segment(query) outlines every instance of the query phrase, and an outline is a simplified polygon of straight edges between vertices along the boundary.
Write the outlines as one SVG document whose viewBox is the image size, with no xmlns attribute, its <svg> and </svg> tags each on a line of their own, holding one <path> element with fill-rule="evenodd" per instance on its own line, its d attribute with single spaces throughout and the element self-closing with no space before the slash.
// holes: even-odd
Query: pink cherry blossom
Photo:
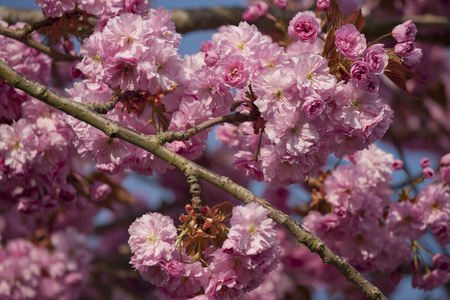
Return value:
<svg viewBox="0 0 450 300">
<path fill-rule="evenodd" d="M 392 30 L 392 34 L 395 40 L 400 43 L 406 42 L 410 42 L 414 41 L 417 30 L 415 24 L 411 21 L 413 20 L 409 20 L 397 26 Z"/>
<path fill-rule="evenodd" d="M 250 22 L 254 22 L 265 15 L 268 11 L 269 10 L 269 6 L 266 2 L 262 1 L 258 1 L 255 5 L 249 5 L 246 10 L 243 14 L 242 16 L 243 20 Z"/>
<path fill-rule="evenodd" d="M 395 202 L 390 205 L 389 214 L 387 218 L 387 225 L 390 230 L 396 235 L 400 236 L 409 237 L 413 239 L 417 239 L 426 233 L 426 224 L 423 220 L 421 211 L 418 206 L 408 201 L 401 202 Z"/>
<path fill-rule="evenodd" d="M 300 12 L 295 15 L 293 19 L 289 22 L 288 31 L 289 36 L 294 40 L 299 40 L 305 43 L 314 41 L 319 33 L 320 29 L 320 19 L 316 18 L 314 13 L 310 11 Z"/>
<path fill-rule="evenodd" d="M 422 173 L 423 177 L 427 179 L 433 179 L 435 177 L 435 173 L 433 169 L 429 167 L 425 167 L 424 169 L 423 167 Z"/>
<path fill-rule="evenodd" d="M 282 10 L 286 9 L 287 5 L 287 2 L 289 1 L 285 0 L 274 0 L 274 4 L 280 9 Z"/>
<path fill-rule="evenodd" d="M 352 64 L 352 66 L 350 72 L 350 74 L 353 80 L 354 80 L 358 83 L 363 83 L 367 82 L 371 75 L 371 69 L 369 64 L 363 61 L 357 61 Z"/>
<path fill-rule="evenodd" d="M 395 171 L 403 169 L 404 165 L 403 161 L 399 160 L 394 160 L 392 164 L 392 169 Z"/>
<path fill-rule="evenodd" d="M 402 60 L 403 64 L 404 64 L 410 68 L 416 68 L 419 64 L 423 56 L 422 49 L 418 48 L 416 48 L 407 56 L 402 58 Z"/>
<path fill-rule="evenodd" d="M 388 63 L 389 58 L 383 44 L 375 44 L 365 50 L 363 54 L 362 60 L 368 63 L 369 67 L 373 74 L 382 74 L 384 70 Z"/>
<path fill-rule="evenodd" d="M 402 43 L 398 43 L 394 48 L 394 52 L 398 55 L 402 57 L 406 57 L 411 55 L 414 52 L 415 48 L 415 44 L 412 42 L 406 42 Z"/>
<path fill-rule="evenodd" d="M 367 47 L 366 42 L 365 36 L 359 32 L 353 24 L 346 24 L 336 30 L 335 35 L 335 43 L 340 52 L 347 58 L 351 60 L 355 60 L 359 59 Z"/>
<path fill-rule="evenodd" d="M 328 10 L 330 6 L 330 0 L 317 0 L 317 4 L 316 5 L 319 10 L 324 11 Z"/>
<path fill-rule="evenodd" d="M 276 232 L 273 228 L 275 224 L 271 219 L 267 217 L 269 210 L 264 208 L 255 202 L 251 202 L 244 207 L 239 206 L 233 207 L 233 216 L 230 221 L 232 227 L 228 234 L 228 239 L 231 243 L 235 251 L 244 255 L 253 255 L 261 252 L 269 248 L 275 241 Z"/>
<path fill-rule="evenodd" d="M 175 239 L 177 235 L 177 232 L 172 219 L 159 213 L 148 213 L 137 219 L 130 225 L 129 230 L 130 237 L 128 242 L 130 246 L 133 255 L 131 262 L 135 268 L 140 269 L 143 267 L 155 266 L 159 263 L 165 261 L 170 261 L 172 257 L 172 253 L 175 249 Z"/>
<path fill-rule="evenodd" d="M 37 5 L 41 6 L 46 15 L 53 18 L 61 17 L 65 12 L 68 12 L 75 8 L 76 1 L 70 0 L 55 1 L 47 0 L 35 0 L 36 5 Z"/>
</svg>

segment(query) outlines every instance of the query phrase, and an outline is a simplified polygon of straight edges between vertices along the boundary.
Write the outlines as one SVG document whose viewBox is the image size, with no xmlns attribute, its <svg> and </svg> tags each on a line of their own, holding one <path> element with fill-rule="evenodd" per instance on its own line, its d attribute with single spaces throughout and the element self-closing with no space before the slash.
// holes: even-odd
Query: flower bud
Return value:
<svg viewBox="0 0 450 300">
<path fill-rule="evenodd" d="M 207 66 L 209 67 L 213 67 L 217 62 L 220 58 L 217 53 L 212 51 L 208 51 L 205 56 L 205 58 L 204 60 Z"/>
<path fill-rule="evenodd" d="M 394 160 L 392 164 L 392 170 L 396 171 L 397 170 L 403 169 L 404 165 L 403 161 L 399 160 Z"/>
<path fill-rule="evenodd" d="M 266 2 L 260 1 L 255 5 L 251 5 L 247 8 L 242 17 L 245 21 L 252 22 L 256 21 L 267 13 L 269 9 L 269 5 Z"/>
<path fill-rule="evenodd" d="M 392 35 L 397 42 L 401 43 L 414 41 L 416 33 L 417 33 L 416 27 L 414 23 L 412 23 L 412 20 L 409 20 L 397 26 L 392 30 Z"/>
<path fill-rule="evenodd" d="M 423 158 L 420 162 L 421 167 L 424 168 L 428 167 L 430 164 L 430 159 L 425 157 L 426 158 Z"/>
<path fill-rule="evenodd" d="M 435 177 L 435 173 L 433 169 L 429 167 L 427 167 L 423 169 L 422 172 L 423 177 L 427 179 L 433 179 Z"/>
<path fill-rule="evenodd" d="M 316 5 L 319 10 L 324 11 L 328 10 L 330 7 L 330 0 L 318 0 Z"/>
</svg>

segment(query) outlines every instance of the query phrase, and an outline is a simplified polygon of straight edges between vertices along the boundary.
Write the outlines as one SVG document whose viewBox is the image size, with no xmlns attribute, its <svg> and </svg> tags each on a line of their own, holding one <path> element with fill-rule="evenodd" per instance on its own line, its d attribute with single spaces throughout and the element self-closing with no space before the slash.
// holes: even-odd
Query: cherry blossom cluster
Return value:
<svg viewBox="0 0 450 300">
<path fill-rule="evenodd" d="M 89 191 L 77 191 L 77 185 L 81 179 L 72 173 L 77 168 L 73 161 L 78 161 L 72 141 L 74 137 L 73 131 L 67 123 L 62 113 L 16 89 L 10 87 L 1 81 L 0 112 L 1 120 L 0 129 L 1 133 L 0 146 L 0 191 L 4 204 L 4 208 L 14 207 L 25 214 L 38 213 L 49 214 L 63 205 L 66 209 L 84 209 L 88 206 Z M 0 58 L 25 75 L 43 84 L 49 84 L 51 68 L 51 58 L 15 40 L 1 36 Z M 103 188 L 107 195 L 108 188 L 98 182 L 91 190 L 99 190 L 98 197 L 93 194 L 95 199 L 104 199 L 100 192 Z M 24 24 L 18 23 L 10 28 L 21 28 Z M 33 40 L 40 41 L 39 35 L 33 35 Z M 7 27 L 2 20 L 1 25 Z"/>
<path fill-rule="evenodd" d="M 194 297 L 200 293 L 211 299 L 237 299 L 246 293 L 257 288 L 262 282 L 262 278 L 273 270 L 277 268 L 281 254 L 274 227 L 274 223 L 267 215 L 269 211 L 253 202 L 243 207 L 234 207 L 230 222 L 231 226 L 228 233 L 228 237 L 221 248 L 211 245 L 194 257 L 187 255 L 185 248 L 178 245 L 181 236 L 177 238 L 177 230 L 171 218 L 157 213 L 148 213 L 137 219 L 129 228 L 130 237 L 128 242 L 133 253 L 131 264 L 139 271 L 143 278 L 160 288 L 159 293 L 160 298 L 183 298 Z"/>
<path fill-rule="evenodd" d="M 189 79 L 196 68 L 205 64 L 202 54 L 181 61 L 177 52 L 180 36 L 175 31 L 174 24 L 170 19 L 171 13 L 161 9 L 150 9 L 145 17 L 127 13 L 110 19 L 103 28 L 98 28 L 83 44 L 80 49 L 84 57 L 77 67 L 89 78 L 75 85 L 69 92 L 75 101 L 86 103 L 94 102 L 101 103 L 108 102 L 119 91 L 135 91 L 133 103 L 142 108 L 134 114 L 128 111 L 129 105 L 120 103 L 106 115 L 113 120 L 131 127 L 145 134 L 153 134 L 166 130 L 185 130 L 212 117 L 228 113 L 233 94 L 223 85 L 216 88 L 214 84 L 221 84 L 212 74 L 197 74 L 201 78 L 214 81 L 208 86 L 190 84 Z M 68 120 L 76 135 L 76 147 L 82 157 L 95 161 L 97 169 L 112 174 L 116 173 L 128 168 L 145 175 L 151 175 L 153 171 L 163 172 L 170 166 L 145 151 L 125 142 L 107 137 L 101 132 L 75 119 Z M 205 144 L 201 139 L 206 139 L 208 133 L 204 132 L 187 141 L 176 141 L 166 145 L 170 149 L 192 159 L 197 158 L 203 151 Z M 174 95 L 168 95 L 157 101 L 148 101 L 149 97 L 161 91 L 172 90 L 178 86 Z M 190 87 L 190 91 L 184 91 L 184 87 Z"/>
<path fill-rule="evenodd" d="M 78 232 L 70 226 L 64 230 L 53 232 L 50 238 L 50 247 L 45 247 L 36 245 L 25 239 L 19 238 L 8 240 L 5 247 L 0 249 L 0 298 L 5 299 L 77 299 L 87 281 L 92 254 L 88 248 L 86 236 Z"/>
<path fill-rule="evenodd" d="M 415 254 L 414 247 L 414 241 L 423 236 L 429 227 L 437 242 L 443 246 L 447 245 L 450 241 L 450 190 L 448 185 L 445 181 L 439 180 L 431 183 L 421 190 L 415 198 L 406 199 L 396 202 L 391 202 L 390 197 L 392 193 L 390 186 L 392 182 L 391 171 L 393 156 L 384 152 L 373 145 L 367 150 L 361 151 L 348 158 L 353 164 L 338 166 L 324 182 L 324 198 L 331 207 L 332 211 L 324 214 L 313 210 L 304 218 L 304 226 L 323 238 L 332 249 L 349 259 L 350 263 L 363 272 L 372 272 L 376 270 L 383 272 L 392 272 L 405 261 L 409 262 Z M 439 286 L 450 280 L 448 272 L 435 263 L 436 270 L 420 275 L 420 268 L 412 269 L 415 273 L 414 285 L 423 289 L 430 290 Z M 428 161 L 424 160 L 421 164 L 426 165 Z M 389 214 L 384 215 L 387 209 Z"/>
<path fill-rule="evenodd" d="M 209 57 L 219 57 L 213 68 L 220 68 L 224 63 L 231 65 L 224 70 L 239 82 L 228 83 L 238 90 L 234 102 L 244 103 L 240 110 L 250 112 L 252 107 L 256 107 L 262 118 L 258 123 L 243 123 L 237 128 L 228 127 L 227 138 L 222 142 L 231 141 L 240 149 L 233 159 L 233 164 L 239 169 L 258 180 L 264 180 L 276 185 L 287 185 L 300 182 L 306 175 L 314 175 L 325 163 L 327 156 L 333 152 L 339 157 L 363 149 L 382 136 L 392 121 L 392 112 L 388 106 L 384 105 L 377 93 L 370 93 L 360 89 L 355 81 L 339 81 L 330 73 L 327 60 L 319 55 L 318 42 L 314 44 L 295 43 L 285 52 L 276 44 L 272 43 L 256 31 L 256 27 L 242 23 L 237 27 L 229 27 L 213 36 L 212 42 L 204 49 Z M 251 86 L 252 96 L 245 95 L 247 85 Z M 241 64 L 231 64 L 229 60 L 241 61 Z"/>
</svg>

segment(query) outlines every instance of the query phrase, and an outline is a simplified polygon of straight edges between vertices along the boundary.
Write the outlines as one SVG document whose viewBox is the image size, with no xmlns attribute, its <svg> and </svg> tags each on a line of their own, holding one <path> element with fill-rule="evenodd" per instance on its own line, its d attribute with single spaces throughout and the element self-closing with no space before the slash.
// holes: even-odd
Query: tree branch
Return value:
<svg viewBox="0 0 450 300">
<path fill-rule="evenodd" d="M 222 123 L 233 123 L 237 122 L 238 123 L 255 120 L 251 114 L 247 115 L 238 112 L 233 114 L 224 116 L 217 117 L 204 122 L 196 126 L 185 131 L 166 131 L 157 134 L 160 138 L 161 142 L 172 142 L 176 140 L 187 140 L 199 132 L 206 130 L 215 126 Z"/>
<path fill-rule="evenodd" d="M 384 18 L 377 16 L 370 16 L 366 17 L 366 23 L 363 32 L 368 39 L 375 39 L 379 37 L 381 33 L 390 33 L 393 27 L 410 19 L 415 23 L 418 29 L 416 40 L 436 43 L 444 45 L 450 45 L 450 18 L 444 16 L 432 15 L 409 16 L 394 18 Z M 177 32 L 184 33 L 200 30 L 215 29 L 223 25 L 238 25 L 242 20 L 242 15 L 246 9 L 241 7 L 212 7 L 207 8 L 180 10 L 172 10 L 173 15 L 172 19 L 175 23 Z M 22 10 L 0 6 L 0 15 L 4 21 L 13 24 L 19 21 L 25 22 L 31 24 L 42 21 L 44 17 L 41 10 Z M 261 30 L 275 30 L 273 21 L 266 18 L 260 20 L 255 23 Z M 286 11 L 286 19 L 289 20 L 293 18 L 297 12 L 295 11 Z M 280 11 L 272 12 L 279 20 L 282 16 Z"/>
<path fill-rule="evenodd" d="M 3 27 L 0 26 L 0 34 L 14 39 L 23 43 L 51 57 L 55 61 L 66 61 L 73 62 L 81 59 L 81 57 L 74 56 L 69 54 L 62 53 L 54 50 L 47 46 L 28 37 L 29 36 L 25 33 L 29 31 L 25 29 L 17 29 L 15 30 Z"/>
<path fill-rule="evenodd" d="M 224 190 L 245 203 L 256 202 L 270 210 L 269 216 L 278 223 L 286 227 L 296 238 L 300 242 L 307 246 L 311 252 L 317 253 L 323 261 L 336 267 L 348 280 L 356 285 L 371 299 L 387 299 L 378 288 L 373 285 L 361 274 L 349 264 L 347 260 L 337 255 L 320 239 L 305 229 L 296 221 L 270 204 L 265 200 L 258 197 L 243 187 L 235 183 L 227 177 L 215 173 L 179 155 L 164 147 L 157 135 L 149 136 L 122 125 L 106 118 L 91 110 L 85 105 L 75 102 L 24 76 L 0 60 L 0 77 L 10 86 L 17 88 L 42 101 L 76 118 L 93 126 L 113 138 L 118 138 L 142 148 L 183 171 L 189 170 L 190 174 L 195 174 L 199 177 Z"/>
</svg>

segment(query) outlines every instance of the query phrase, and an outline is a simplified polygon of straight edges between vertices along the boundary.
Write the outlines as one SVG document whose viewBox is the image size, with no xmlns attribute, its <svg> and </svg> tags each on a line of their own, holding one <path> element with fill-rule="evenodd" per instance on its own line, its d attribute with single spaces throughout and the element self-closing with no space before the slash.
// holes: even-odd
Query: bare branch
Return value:
<svg viewBox="0 0 450 300">
<path fill-rule="evenodd" d="M 24 76 L 0 60 L 0 77 L 10 86 L 17 88 L 42 101 L 74 117 L 95 127 L 111 137 L 121 139 L 137 146 L 153 154 L 184 172 L 188 170 L 190 174 L 194 174 L 199 177 L 224 190 L 245 203 L 256 202 L 270 210 L 269 216 L 278 223 L 286 227 L 295 236 L 297 240 L 305 245 L 313 252 L 318 254 L 324 262 L 335 266 L 348 280 L 356 285 L 371 299 L 387 299 L 378 288 L 373 285 L 361 274 L 349 264 L 347 260 L 337 255 L 320 239 L 305 229 L 297 222 L 262 198 L 258 197 L 243 187 L 235 183 L 231 179 L 213 172 L 164 147 L 157 135 L 149 136 L 108 119 L 91 110 L 85 105 L 75 102 Z"/>
</svg>

